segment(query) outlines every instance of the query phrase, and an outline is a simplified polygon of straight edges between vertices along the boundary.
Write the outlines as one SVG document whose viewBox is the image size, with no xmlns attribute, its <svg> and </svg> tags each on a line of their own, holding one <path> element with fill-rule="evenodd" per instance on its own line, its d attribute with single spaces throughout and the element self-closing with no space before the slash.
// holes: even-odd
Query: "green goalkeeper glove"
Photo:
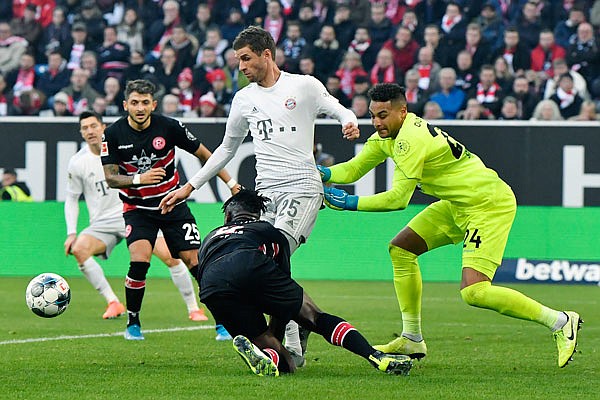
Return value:
<svg viewBox="0 0 600 400">
<path fill-rule="evenodd" d="M 321 165 L 317 165 L 317 168 L 321 176 L 322 183 L 323 182 L 327 182 L 330 180 L 331 176 L 331 170 L 327 167 Z"/>
</svg>

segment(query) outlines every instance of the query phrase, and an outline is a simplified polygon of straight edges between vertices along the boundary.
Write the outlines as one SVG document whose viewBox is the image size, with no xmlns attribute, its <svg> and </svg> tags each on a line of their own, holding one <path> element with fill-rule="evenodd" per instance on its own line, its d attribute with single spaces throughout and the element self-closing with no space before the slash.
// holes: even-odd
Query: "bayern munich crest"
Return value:
<svg viewBox="0 0 600 400">
<path fill-rule="evenodd" d="M 166 143 L 165 139 L 164 138 L 159 136 L 154 138 L 152 143 L 153 147 L 157 150 L 161 150 L 165 147 Z"/>
<path fill-rule="evenodd" d="M 297 105 L 296 100 L 292 98 L 288 98 L 285 102 L 285 107 L 290 110 L 293 110 L 296 106 Z"/>
</svg>

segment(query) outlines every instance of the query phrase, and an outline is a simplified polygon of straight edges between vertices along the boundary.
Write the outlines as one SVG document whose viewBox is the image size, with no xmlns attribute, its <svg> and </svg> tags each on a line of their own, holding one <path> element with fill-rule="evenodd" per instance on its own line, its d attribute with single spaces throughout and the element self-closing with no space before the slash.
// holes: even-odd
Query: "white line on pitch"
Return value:
<svg viewBox="0 0 600 400">
<path fill-rule="evenodd" d="M 117 332 L 115 333 L 111 333 L 80 335 L 66 335 L 54 337 L 20 339 L 14 340 L 0 341 L 0 345 L 17 344 L 40 342 L 83 339 L 107 337 L 122 336 L 124 332 Z M 190 331 L 211 329 L 215 329 L 215 325 L 200 325 L 202 326 L 186 327 L 180 327 L 160 329 L 154 329 L 142 330 L 143 334 L 152 333 L 158 333 L 182 331 Z"/>
</svg>

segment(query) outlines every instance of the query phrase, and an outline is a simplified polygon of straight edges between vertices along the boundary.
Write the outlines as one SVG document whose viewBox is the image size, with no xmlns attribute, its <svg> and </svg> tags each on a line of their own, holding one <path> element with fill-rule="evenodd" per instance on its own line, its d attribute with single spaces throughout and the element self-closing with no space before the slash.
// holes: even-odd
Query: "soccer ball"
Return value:
<svg viewBox="0 0 600 400">
<path fill-rule="evenodd" d="M 55 317 L 63 313 L 66 309 L 71 299 L 70 288 L 66 280 L 57 274 L 49 273 L 44 273 L 37 276 L 31 280 L 26 289 L 26 301 L 27 305 L 36 315 L 47 318 Z"/>
</svg>

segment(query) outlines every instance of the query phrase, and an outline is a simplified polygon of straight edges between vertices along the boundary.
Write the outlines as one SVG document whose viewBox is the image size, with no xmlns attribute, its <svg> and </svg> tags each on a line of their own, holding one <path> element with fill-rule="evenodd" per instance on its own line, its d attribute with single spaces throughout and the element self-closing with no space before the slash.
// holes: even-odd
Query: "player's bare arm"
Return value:
<svg viewBox="0 0 600 400">
<path fill-rule="evenodd" d="M 217 176 L 230 188 L 232 195 L 237 193 L 241 189 L 241 185 L 234 179 L 229 174 L 226 169 L 222 169 L 218 172 Z M 202 144 L 200 144 L 198 150 L 194 153 L 201 161 L 204 164 L 212 155 L 211 151 Z"/>
<path fill-rule="evenodd" d="M 129 175 L 125 175 L 119 174 L 119 169 L 117 164 L 107 164 L 103 166 L 107 184 L 112 188 L 121 188 L 158 183 L 162 181 L 166 174 L 165 170 L 162 168 L 153 168 L 141 174 Z"/>
</svg>

